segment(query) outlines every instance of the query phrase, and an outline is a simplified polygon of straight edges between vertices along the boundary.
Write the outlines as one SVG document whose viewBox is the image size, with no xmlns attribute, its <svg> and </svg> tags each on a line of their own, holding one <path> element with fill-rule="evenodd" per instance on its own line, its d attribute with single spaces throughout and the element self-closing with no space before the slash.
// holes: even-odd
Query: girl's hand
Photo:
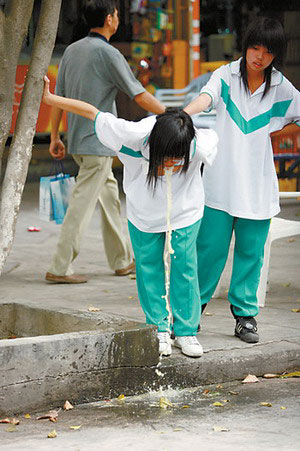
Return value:
<svg viewBox="0 0 300 451">
<path fill-rule="evenodd" d="M 52 94 L 50 92 L 50 81 L 49 79 L 45 74 L 44 79 L 44 88 L 42 101 L 47 104 L 51 103 L 50 102 L 50 99 Z"/>
</svg>

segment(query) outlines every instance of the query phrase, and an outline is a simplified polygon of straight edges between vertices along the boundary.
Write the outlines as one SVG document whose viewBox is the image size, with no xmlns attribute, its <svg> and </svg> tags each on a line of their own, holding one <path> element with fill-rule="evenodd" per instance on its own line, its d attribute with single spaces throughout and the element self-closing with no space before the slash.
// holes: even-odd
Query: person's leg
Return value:
<svg viewBox="0 0 300 451">
<path fill-rule="evenodd" d="M 210 300 L 214 293 L 225 265 L 228 255 L 233 228 L 233 217 L 223 211 L 205 207 L 203 216 L 197 240 L 198 275 L 199 286 L 200 290 L 201 303 L 204 307 Z"/>
<path fill-rule="evenodd" d="M 119 270 L 127 267 L 132 263 L 133 259 L 128 239 L 127 238 L 123 231 L 122 225 L 120 205 L 118 184 L 111 169 L 108 177 L 100 193 L 99 197 L 100 207 L 102 215 L 102 230 L 104 246 L 107 259 L 110 267 L 114 270 Z"/>
<path fill-rule="evenodd" d="M 238 316 L 251 317 L 255 316 L 259 313 L 259 309 L 256 294 L 259 283 L 261 267 L 262 267 L 264 254 L 264 247 L 269 230 L 270 220 L 256 220 L 236 218 L 234 224 L 235 242 L 233 266 L 231 280 L 228 297 L 233 309 L 234 314 Z"/>
<path fill-rule="evenodd" d="M 201 313 L 199 286 L 197 275 L 197 257 L 196 242 L 199 231 L 201 220 L 190 226 L 172 231 L 172 247 L 175 253 L 171 255 L 170 297 L 170 300 L 173 316 L 174 323 L 173 324 L 175 336 L 196 336 Z"/>
<path fill-rule="evenodd" d="M 164 298 L 165 292 L 165 271 L 163 257 L 165 241 L 165 233 L 146 233 L 139 230 L 128 220 L 128 226 L 133 249 L 136 263 L 136 280 L 139 300 L 146 317 L 146 324 L 155 324 L 158 328 L 158 332 L 168 332 L 170 328 L 168 321 L 168 312 Z"/>
<path fill-rule="evenodd" d="M 106 181 L 111 168 L 111 157 L 104 157 L 88 155 L 72 155 L 74 159 L 80 168 L 72 193 L 64 221 L 61 227 L 60 235 L 56 250 L 48 272 L 54 275 L 63 276 L 73 274 L 71 263 L 75 259 L 79 252 L 81 238 L 90 221 L 96 205 L 100 192 Z"/>
<path fill-rule="evenodd" d="M 247 342 L 253 343 L 258 341 L 257 326 L 254 318 L 259 312 L 259 310 L 256 293 L 258 288 L 260 277 L 260 272 L 263 264 L 264 248 L 269 230 L 270 220 L 256 220 L 236 218 L 234 223 L 235 241 L 234 257 L 232 274 L 228 297 L 231 304 L 231 310 L 236 321 L 235 335 Z"/>
<path fill-rule="evenodd" d="M 174 345 L 180 348 L 183 354 L 192 357 L 200 357 L 203 353 L 202 347 L 196 337 L 198 324 L 200 320 L 201 310 L 199 287 L 197 273 L 197 258 L 196 241 L 199 231 L 201 219 L 194 224 L 188 227 L 174 230 L 172 234 L 172 247 L 175 253 L 171 255 L 170 301 L 173 317 L 173 327 L 175 338 Z"/>
</svg>

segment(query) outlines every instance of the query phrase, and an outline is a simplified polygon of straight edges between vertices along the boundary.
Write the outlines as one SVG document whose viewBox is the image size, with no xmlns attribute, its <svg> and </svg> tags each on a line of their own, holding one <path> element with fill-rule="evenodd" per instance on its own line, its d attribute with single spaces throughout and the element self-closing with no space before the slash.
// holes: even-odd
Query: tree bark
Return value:
<svg viewBox="0 0 300 451">
<path fill-rule="evenodd" d="M 61 0 L 43 0 L 28 73 L 25 84 L 15 130 L 8 158 L 5 176 L 3 181 L 1 197 L 0 218 L 0 276 L 11 248 L 15 232 L 16 223 L 29 164 L 32 152 L 32 143 L 42 95 L 43 81 L 43 77 L 47 72 L 47 68 L 49 64 L 55 41 L 61 4 Z"/>
<path fill-rule="evenodd" d="M 1 63 L 0 70 L 0 101 L 1 105 L 0 114 L 0 170 L 3 152 L 9 133 L 11 122 L 13 106 L 15 81 L 17 64 L 22 45 L 27 33 L 29 22 L 32 12 L 34 0 L 28 0 L 21 2 L 18 0 L 12 0 L 6 3 L 4 10 L 0 9 L 0 59 Z"/>
</svg>

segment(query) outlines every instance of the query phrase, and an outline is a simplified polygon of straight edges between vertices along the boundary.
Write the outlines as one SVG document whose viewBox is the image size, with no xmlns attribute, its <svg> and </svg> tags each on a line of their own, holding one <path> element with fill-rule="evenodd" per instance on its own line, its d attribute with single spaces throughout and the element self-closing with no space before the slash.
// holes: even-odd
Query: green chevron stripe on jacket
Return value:
<svg viewBox="0 0 300 451">
<path fill-rule="evenodd" d="M 136 158 L 143 158 L 143 156 L 141 152 L 139 151 L 135 151 L 132 149 L 123 145 L 119 152 Z"/>
<path fill-rule="evenodd" d="M 284 117 L 293 99 L 278 102 L 274 103 L 272 107 L 267 111 L 247 121 L 241 114 L 238 108 L 231 98 L 229 92 L 230 88 L 222 78 L 221 80 L 222 87 L 221 92 L 221 96 L 226 106 L 226 110 L 227 110 L 231 118 L 236 124 L 244 134 L 248 134 L 260 129 L 267 125 L 273 117 Z"/>
</svg>

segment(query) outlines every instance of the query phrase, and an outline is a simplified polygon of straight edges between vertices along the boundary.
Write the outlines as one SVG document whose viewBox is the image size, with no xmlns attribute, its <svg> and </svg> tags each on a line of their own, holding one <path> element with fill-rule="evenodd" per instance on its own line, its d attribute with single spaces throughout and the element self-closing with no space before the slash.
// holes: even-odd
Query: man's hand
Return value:
<svg viewBox="0 0 300 451">
<path fill-rule="evenodd" d="M 52 157 L 58 160 L 62 160 L 65 157 L 66 151 L 64 143 L 62 142 L 60 138 L 56 138 L 51 140 L 49 148 L 49 152 Z"/>
</svg>

